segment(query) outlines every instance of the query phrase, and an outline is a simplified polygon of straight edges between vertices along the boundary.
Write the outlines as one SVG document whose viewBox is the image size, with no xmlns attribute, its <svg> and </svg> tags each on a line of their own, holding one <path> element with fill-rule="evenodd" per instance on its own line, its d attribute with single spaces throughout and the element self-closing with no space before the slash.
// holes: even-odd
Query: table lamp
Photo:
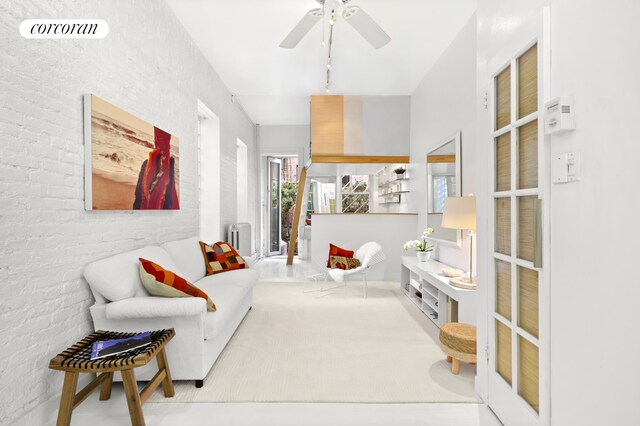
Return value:
<svg viewBox="0 0 640 426">
<path fill-rule="evenodd" d="M 473 238 L 476 227 L 476 196 L 468 196 L 466 197 L 448 197 L 445 199 L 442 222 L 441 226 L 444 228 L 464 230 L 469 230 L 470 240 L 470 268 L 468 277 L 453 278 L 449 281 L 452 286 L 468 289 L 476 289 L 476 283 L 473 274 Z"/>
</svg>

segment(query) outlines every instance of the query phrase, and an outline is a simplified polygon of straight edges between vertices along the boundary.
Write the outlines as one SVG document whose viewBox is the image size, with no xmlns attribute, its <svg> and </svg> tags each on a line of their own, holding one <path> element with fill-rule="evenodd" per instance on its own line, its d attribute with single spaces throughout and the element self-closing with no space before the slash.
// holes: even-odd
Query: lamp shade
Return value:
<svg viewBox="0 0 640 426">
<path fill-rule="evenodd" d="M 446 228 L 464 230 L 476 230 L 476 197 L 472 196 L 467 197 L 448 197 L 445 199 L 442 223 L 442 227 Z"/>
</svg>

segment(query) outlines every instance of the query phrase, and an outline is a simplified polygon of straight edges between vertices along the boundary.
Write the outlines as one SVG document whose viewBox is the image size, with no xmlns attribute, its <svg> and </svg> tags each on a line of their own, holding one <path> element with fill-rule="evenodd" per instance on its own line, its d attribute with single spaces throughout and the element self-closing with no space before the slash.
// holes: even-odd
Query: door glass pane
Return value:
<svg viewBox="0 0 640 426">
<path fill-rule="evenodd" d="M 523 329 L 538 338 L 538 272 L 530 269 L 518 266 L 518 325 Z"/>
<path fill-rule="evenodd" d="M 518 394 L 523 397 L 532 408 L 539 413 L 539 352 L 538 347 L 519 335 L 518 337 L 519 344 L 518 381 Z"/>
<path fill-rule="evenodd" d="M 535 245 L 535 205 L 537 196 L 525 196 L 521 197 L 518 197 L 518 245 L 517 254 L 518 258 L 532 262 L 534 261 Z"/>
<path fill-rule="evenodd" d="M 269 163 L 270 177 L 270 252 L 272 253 L 280 250 L 280 174 L 280 163 L 273 161 Z"/>
<path fill-rule="evenodd" d="M 495 198 L 495 205 L 496 215 L 495 222 L 495 252 L 511 256 L 511 200 L 508 196 L 501 198 Z"/>
<path fill-rule="evenodd" d="M 535 45 L 517 59 L 518 67 L 518 119 L 537 111 L 538 101 L 538 96 L 537 53 L 537 45 Z"/>
<path fill-rule="evenodd" d="M 511 320 L 511 264 L 500 260 L 496 260 L 496 312 L 508 319 Z"/>
<path fill-rule="evenodd" d="M 518 189 L 537 188 L 538 184 L 538 122 L 535 120 L 526 124 L 518 129 Z"/>
<path fill-rule="evenodd" d="M 496 160 L 496 191 L 507 191 L 511 189 L 511 150 L 510 133 L 507 133 L 500 136 L 496 139 L 496 146 L 495 150 Z"/>
<path fill-rule="evenodd" d="M 512 337 L 510 328 L 496 319 L 497 353 L 497 361 L 496 370 L 511 386 L 512 382 Z"/>
<path fill-rule="evenodd" d="M 508 67 L 496 77 L 496 129 L 503 128 L 511 122 L 511 71 L 510 67 Z"/>
</svg>

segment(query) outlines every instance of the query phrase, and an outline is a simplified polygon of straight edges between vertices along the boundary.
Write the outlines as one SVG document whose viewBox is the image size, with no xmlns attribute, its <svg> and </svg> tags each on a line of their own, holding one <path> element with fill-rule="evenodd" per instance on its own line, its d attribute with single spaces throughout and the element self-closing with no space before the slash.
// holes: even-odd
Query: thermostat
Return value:
<svg viewBox="0 0 640 426">
<path fill-rule="evenodd" d="M 575 129 L 575 125 L 573 101 L 572 97 L 562 96 L 550 101 L 545 104 L 545 134 L 549 135 Z"/>
</svg>

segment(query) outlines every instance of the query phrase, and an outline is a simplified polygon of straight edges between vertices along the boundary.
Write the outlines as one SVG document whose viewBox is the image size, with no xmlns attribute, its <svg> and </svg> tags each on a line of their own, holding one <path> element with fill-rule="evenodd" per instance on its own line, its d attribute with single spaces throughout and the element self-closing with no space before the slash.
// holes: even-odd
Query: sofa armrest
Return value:
<svg viewBox="0 0 640 426">
<path fill-rule="evenodd" d="M 106 318 L 112 320 L 147 318 L 169 317 L 204 316 L 207 311 L 206 302 L 203 298 L 197 297 L 181 297 L 177 298 L 155 297 L 134 297 L 106 304 L 105 314 Z"/>
</svg>

